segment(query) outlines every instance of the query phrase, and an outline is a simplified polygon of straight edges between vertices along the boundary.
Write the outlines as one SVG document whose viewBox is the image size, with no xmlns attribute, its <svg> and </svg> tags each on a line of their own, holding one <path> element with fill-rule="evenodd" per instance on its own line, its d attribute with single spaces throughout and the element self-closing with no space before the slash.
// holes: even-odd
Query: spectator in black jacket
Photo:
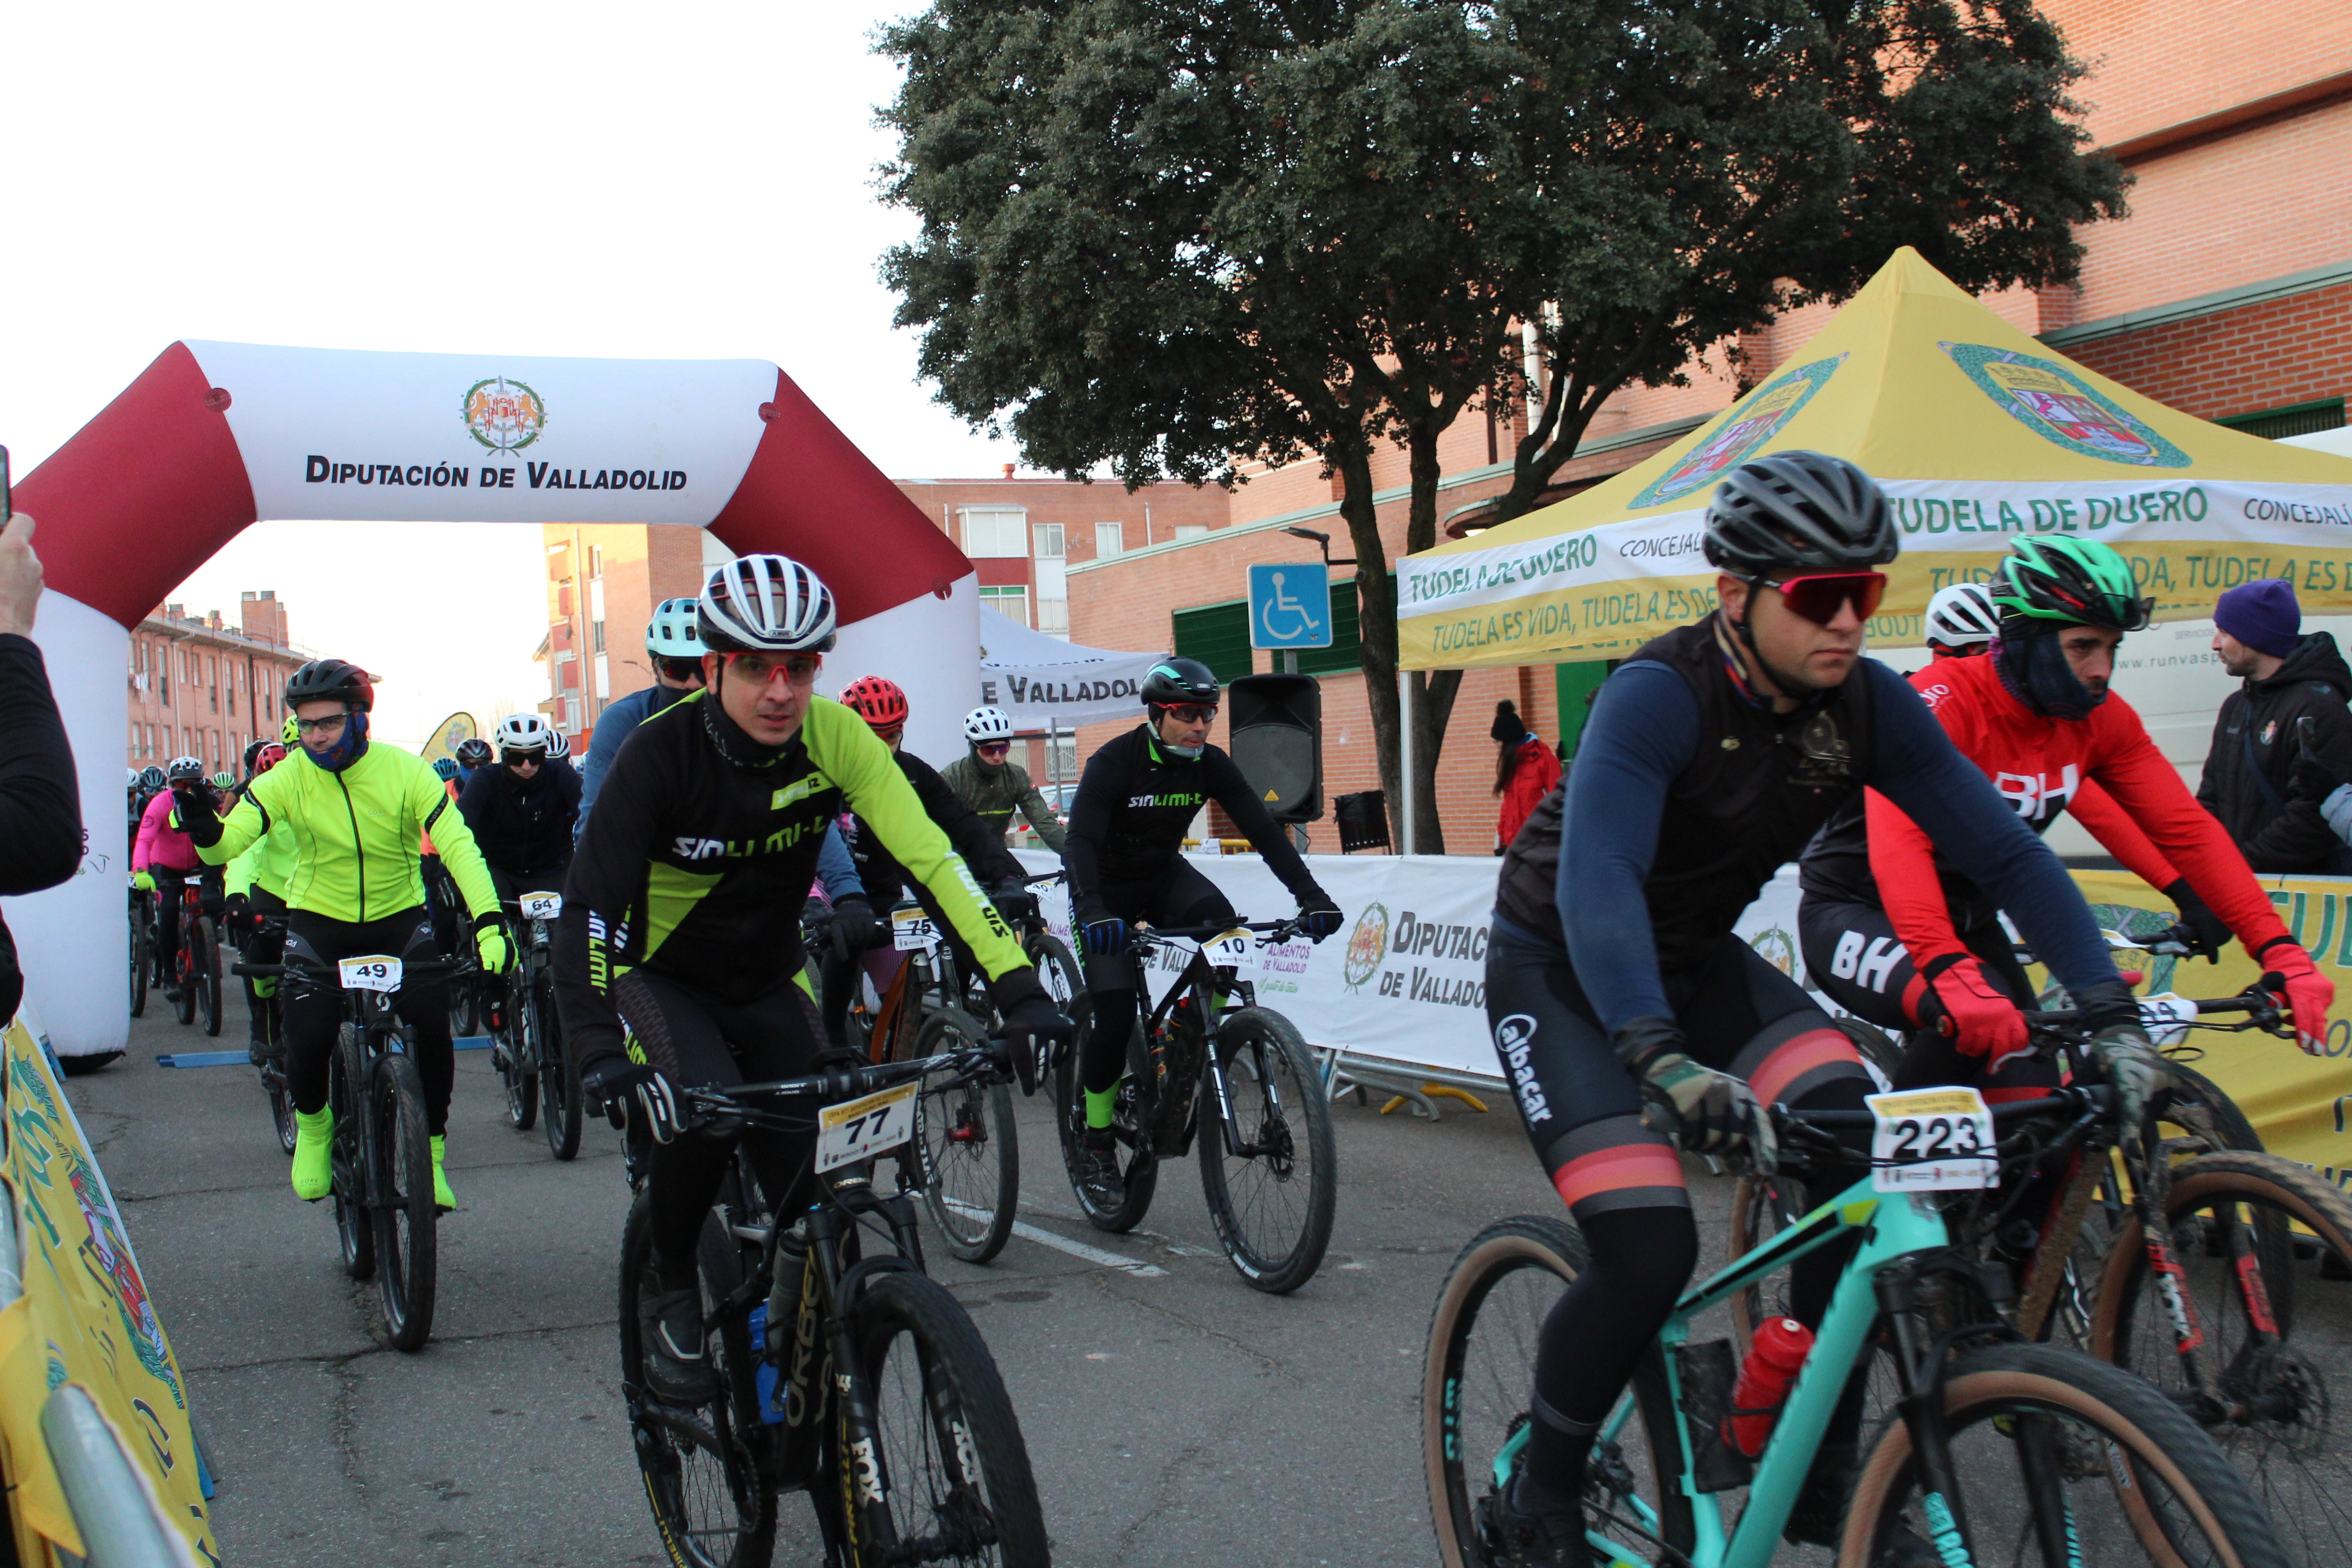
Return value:
<svg viewBox="0 0 2352 1568">
<path fill-rule="evenodd" d="M 84 849 L 75 764 L 38 647 L 30 640 L 42 586 L 42 567 L 31 546 L 35 522 L 20 514 L 0 526 L 0 895 L 24 895 L 58 885 L 77 873 Z M 22 998 L 23 982 L 12 937 L 0 921 L 0 1024 L 14 1016 Z"/>
<path fill-rule="evenodd" d="M 2255 872 L 2283 873 L 2352 871 L 2352 855 L 2326 823 L 2311 778 L 2352 779 L 2352 673 L 2328 632 L 2301 633 L 2299 608 L 2290 583 L 2261 579 L 2222 594 L 2216 608 L 2213 648 L 2229 672 L 2243 681 L 2220 710 L 2197 797 L 2228 830 Z M 2306 757 L 2313 765 L 2298 779 L 2296 763 Z"/>
</svg>

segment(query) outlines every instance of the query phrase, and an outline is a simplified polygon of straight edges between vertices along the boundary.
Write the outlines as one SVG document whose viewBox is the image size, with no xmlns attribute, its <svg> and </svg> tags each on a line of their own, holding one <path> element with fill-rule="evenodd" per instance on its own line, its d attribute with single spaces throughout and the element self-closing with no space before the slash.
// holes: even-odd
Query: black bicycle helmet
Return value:
<svg viewBox="0 0 2352 1568">
<path fill-rule="evenodd" d="M 364 670 L 341 659 L 321 658 L 303 665 L 288 680 L 283 690 L 283 701 L 289 709 L 313 700 L 341 700 L 363 712 L 373 709 L 373 682 Z"/>
<path fill-rule="evenodd" d="M 1185 704 L 1216 705 L 1220 699 L 1220 686 L 1214 674 L 1200 660 L 1172 655 L 1154 664 L 1143 683 L 1140 695 L 1146 706 L 1153 710 Z"/>
<path fill-rule="evenodd" d="M 1858 467 L 1842 458 L 1811 451 L 1793 450 L 1772 454 L 1737 467 L 1716 489 L 1707 510 L 1704 544 L 1706 559 L 1720 570 L 1753 580 L 1800 573 L 1863 571 L 1895 560 L 1899 549 L 1893 515 L 1877 483 Z"/>
<path fill-rule="evenodd" d="M 161 766 L 151 764 L 140 772 L 138 778 L 140 787 L 151 793 L 164 788 L 168 781 L 163 770 Z"/>
<path fill-rule="evenodd" d="M 460 765 L 469 770 L 488 763 L 495 754 L 488 742 L 478 737 L 468 737 L 457 744 L 455 754 Z"/>
</svg>

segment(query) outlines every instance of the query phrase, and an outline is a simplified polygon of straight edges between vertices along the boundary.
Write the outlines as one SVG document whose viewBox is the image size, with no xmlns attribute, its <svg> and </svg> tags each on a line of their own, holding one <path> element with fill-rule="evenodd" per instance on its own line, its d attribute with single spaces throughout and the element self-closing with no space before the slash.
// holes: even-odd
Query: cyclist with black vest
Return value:
<svg viewBox="0 0 2352 1568">
<path fill-rule="evenodd" d="M 437 959 L 421 872 L 423 837 L 429 831 L 471 912 L 482 966 L 492 973 L 505 969 L 509 955 L 490 878 L 469 831 L 434 771 L 417 754 L 368 739 L 373 685 L 365 672 L 344 661 L 327 658 L 308 663 L 289 677 L 282 692 L 300 736 L 299 758 L 260 774 L 224 818 L 208 789 L 194 789 L 182 798 L 181 816 L 204 861 L 215 866 L 236 860 L 265 835 L 290 834 L 296 857 L 285 889 L 289 915 L 281 1012 L 299 1135 L 290 1176 L 297 1195 L 313 1202 L 330 1191 L 333 1114 L 328 1107 L 328 1061 L 342 1019 L 340 960 L 382 954 L 417 963 Z M 419 976 L 402 984 L 396 1009 L 415 1032 L 415 1058 L 425 1093 L 436 1200 L 444 1210 L 457 1206 L 444 1172 L 446 1120 L 456 1071 L 446 982 Z"/>
<path fill-rule="evenodd" d="M 1297 900 L 1303 931 L 1318 943 L 1339 927 L 1341 912 L 1227 754 L 1207 742 L 1222 695 L 1215 675 L 1198 660 L 1174 656 L 1153 666 L 1141 688 L 1148 722 L 1104 744 L 1087 760 L 1072 808 L 1063 852 L 1093 1019 L 1079 1049 L 1079 1078 L 1087 1114 L 1077 1178 L 1108 1207 L 1125 1201 L 1111 1129 L 1116 1090 L 1137 1014 L 1134 971 L 1124 952 L 1135 923 L 1190 928 L 1234 921 L 1235 913 L 1221 890 L 1180 854 L 1192 821 L 1212 800 L 1222 807 Z"/>
<path fill-rule="evenodd" d="M 2148 1092 L 2162 1072 L 2082 898 L 2058 863 L 1958 752 L 1898 675 L 1860 655 L 1898 542 L 1890 510 L 1874 480 L 1841 458 L 1792 450 L 1741 465 L 1717 489 L 1707 511 L 1703 549 L 1717 573 L 1718 610 L 1643 647 L 1601 686 L 1569 780 L 1546 798 L 1505 855 L 1486 965 L 1488 1021 L 1532 1143 L 1590 1246 L 1591 1259 L 1542 1326 L 1536 1356 L 1529 1443 L 1492 1522 L 1517 1564 L 1585 1568 L 1584 1471 L 1596 1435 L 1694 1269 L 1699 1245 L 1677 1149 L 1773 1160 L 1769 1104 L 1855 1110 L 1874 1088 L 1853 1045 L 1799 984 L 1735 935 L 1734 923 L 1775 872 L 1867 784 L 1899 801 L 2025 924 L 2039 951 L 2096 1022 L 2095 1054 L 2129 1097 Z M 1860 1410 L 1848 1399 L 1787 1527 L 1792 1539 L 1827 1542 L 1842 1516 Z M 1843 1258 L 1816 1254 L 1796 1265 L 1794 1315 L 1817 1324 Z"/>
<path fill-rule="evenodd" d="M 499 765 L 478 769 L 466 782 L 457 804 L 490 870 L 501 900 L 511 901 L 526 892 L 561 889 L 572 856 L 572 826 L 580 809 L 581 782 L 576 773 L 551 759 L 551 742 L 561 736 L 537 713 L 517 712 L 503 718 L 495 730 Z"/>
<path fill-rule="evenodd" d="M 698 605 L 707 688 L 646 719 L 612 764 L 572 868 L 554 953 L 564 1037 L 591 1104 L 633 1107 L 651 1142 L 646 1197 L 659 1289 L 646 1300 L 646 1378 L 656 1398 L 699 1404 L 712 1388 L 695 1265 L 698 1242 L 740 1136 L 774 1214 L 790 1217 L 813 1164 L 814 1131 L 687 1125 L 681 1089 L 789 1078 L 808 1070 L 819 1058 L 821 1025 L 798 982 L 804 963 L 799 921 L 827 826 L 845 805 L 865 819 L 974 952 L 1003 1016 L 1003 1033 L 1017 1054 L 1068 1031 L 1020 949 L 874 732 L 856 713 L 813 690 L 835 630 L 834 595 L 804 565 L 775 554 L 733 560 L 709 576 Z M 647 1060 L 648 1039 L 670 1071 Z"/>
<path fill-rule="evenodd" d="M 2266 971 L 2266 984 L 2288 998 L 2306 1051 L 2319 1050 L 2335 988 L 2286 931 L 2226 829 L 2196 802 L 2128 703 L 2109 689 L 2116 652 L 2126 634 L 2149 625 L 2152 602 L 2139 595 L 2129 563 L 2105 543 L 2063 537 L 2016 541 L 1990 593 L 2001 615 L 1989 658 L 1935 661 L 1910 678 L 1937 723 L 2036 835 L 2071 813 L 2125 866 L 2174 901 L 2191 946 L 2211 956 L 2235 934 Z M 2024 1012 L 2036 999 L 1994 900 L 1895 803 L 1874 790 L 1843 806 L 1803 857 L 1800 928 L 1807 968 L 1826 994 L 1846 1009 L 1886 1029 L 1917 1029 L 1896 1076 L 1898 1088 L 1958 1082 L 1982 1085 L 1989 1100 L 2036 1098 L 2058 1080 L 2055 1065 L 2033 1058 Z"/>
</svg>

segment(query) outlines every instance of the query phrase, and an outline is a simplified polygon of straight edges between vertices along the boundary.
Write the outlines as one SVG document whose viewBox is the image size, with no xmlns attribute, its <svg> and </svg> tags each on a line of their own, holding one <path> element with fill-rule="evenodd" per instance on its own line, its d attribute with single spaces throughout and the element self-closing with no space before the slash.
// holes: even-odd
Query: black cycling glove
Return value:
<svg viewBox="0 0 2352 1568">
<path fill-rule="evenodd" d="M 670 1143 L 684 1127 L 684 1110 L 671 1081 L 656 1068 L 617 1057 L 606 1057 L 589 1066 L 582 1074 L 583 1097 L 607 1109 L 634 1102 L 656 1143 Z"/>
<path fill-rule="evenodd" d="M 1113 915 L 1104 905 L 1094 903 L 1077 911 L 1076 925 L 1083 952 L 1091 956 L 1111 956 L 1122 952 L 1129 943 L 1129 923 Z"/>
<path fill-rule="evenodd" d="M 1037 912 L 1036 900 L 1024 882 L 1008 881 L 1000 884 L 990 891 L 990 900 L 1009 923 L 1021 924 L 1034 920 Z"/>
<path fill-rule="evenodd" d="M 2193 889 L 2186 877 L 2182 877 L 2161 890 L 2176 906 L 2179 912 L 2177 932 L 2195 954 L 2204 956 L 2211 963 L 2218 963 L 2220 951 L 2231 941 L 2234 933 Z"/>
<path fill-rule="evenodd" d="M 1024 1095 L 1034 1095 L 1057 1046 L 1066 1045 L 1075 1036 L 1075 1025 L 1042 990 L 1026 996 L 1003 1011 L 1001 1022 L 991 1037 L 1003 1043 Z"/>
<path fill-rule="evenodd" d="M 181 827 L 194 844 L 201 847 L 208 847 L 217 843 L 222 836 L 222 828 L 217 813 L 217 806 L 209 784 L 204 780 L 191 782 L 185 789 L 174 789 L 174 811 Z"/>
<path fill-rule="evenodd" d="M 1343 921 L 1343 916 L 1334 901 L 1319 891 L 1299 900 L 1298 928 L 1313 942 L 1318 943 L 1338 931 Z"/>
<path fill-rule="evenodd" d="M 855 896 L 845 896 L 835 903 L 828 934 L 837 954 L 844 958 L 854 957 L 877 945 L 884 937 L 880 922 L 867 900 Z"/>
</svg>

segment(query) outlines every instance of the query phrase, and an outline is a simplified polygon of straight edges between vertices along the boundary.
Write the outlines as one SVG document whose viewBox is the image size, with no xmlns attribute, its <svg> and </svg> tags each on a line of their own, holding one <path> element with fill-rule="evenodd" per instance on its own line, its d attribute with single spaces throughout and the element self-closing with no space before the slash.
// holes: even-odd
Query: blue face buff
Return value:
<svg viewBox="0 0 2352 1568">
<path fill-rule="evenodd" d="M 331 773 L 339 773 L 346 769 L 364 754 L 367 746 L 368 715 L 364 712 L 355 711 L 349 714 L 342 732 L 332 747 L 323 753 L 312 751 L 306 745 L 300 747 L 303 755 L 315 764 Z"/>
<path fill-rule="evenodd" d="M 2060 634 L 2072 623 L 2052 622 L 2047 630 L 2037 629 L 2022 637 L 2012 637 L 2007 626 L 1993 643 L 1991 655 L 2005 689 L 2036 714 L 2063 721 L 2079 721 L 2086 717 L 2105 700 L 2106 691 L 2093 692 L 2075 677 L 2062 648 Z"/>
</svg>

